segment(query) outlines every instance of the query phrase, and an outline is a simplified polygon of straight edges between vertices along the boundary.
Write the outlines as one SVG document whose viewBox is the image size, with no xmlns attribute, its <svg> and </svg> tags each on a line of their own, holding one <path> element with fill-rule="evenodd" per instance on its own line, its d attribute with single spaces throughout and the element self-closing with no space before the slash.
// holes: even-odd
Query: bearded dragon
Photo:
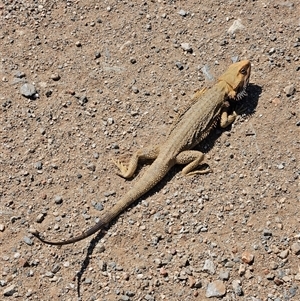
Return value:
<svg viewBox="0 0 300 301">
<path fill-rule="evenodd" d="M 204 162 L 205 157 L 203 153 L 192 149 L 209 134 L 210 130 L 219 122 L 221 127 L 225 128 L 234 121 L 237 115 L 235 111 L 229 115 L 229 100 L 239 100 L 246 95 L 246 88 L 249 82 L 251 67 L 250 61 L 244 60 L 229 66 L 227 70 L 210 89 L 204 89 L 198 92 L 193 96 L 191 105 L 181 113 L 171 129 L 167 137 L 163 143 L 159 145 L 148 146 L 139 150 L 133 154 L 127 166 L 118 161 L 113 161 L 119 169 L 119 175 L 125 178 L 131 178 L 136 170 L 139 160 L 144 159 L 150 159 L 154 161 L 143 175 L 134 185 L 114 206 L 106 210 L 101 220 L 88 230 L 82 234 L 69 240 L 53 242 L 45 240 L 39 236 L 37 232 L 33 233 L 38 239 L 44 243 L 52 245 L 64 245 L 77 242 L 90 236 L 102 229 L 133 203 L 146 193 L 162 180 L 171 168 L 176 164 L 186 165 L 181 172 L 186 175 L 202 174 L 211 171 L 208 169 L 198 169 Z"/>
</svg>

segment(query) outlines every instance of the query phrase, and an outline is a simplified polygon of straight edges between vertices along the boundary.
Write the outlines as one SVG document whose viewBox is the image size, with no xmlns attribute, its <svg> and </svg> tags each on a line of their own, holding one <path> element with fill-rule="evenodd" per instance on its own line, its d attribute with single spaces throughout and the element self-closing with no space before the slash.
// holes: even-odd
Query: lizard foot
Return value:
<svg viewBox="0 0 300 301">
<path fill-rule="evenodd" d="M 213 170 L 209 167 L 211 166 L 208 166 L 204 169 L 202 169 L 194 170 L 186 174 L 186 176 L 192 176 L 198 174 L 205 174 L 213 172 Z"/>
<path fill-rule="evenodd" d="M 119 171 L 119 172 L 116 173 L 121 176 L 126 178 L 127 172 L 128 172 L 128 168 L 121 162 L 118 160 L 116 160 L 112 159 L 112 162 L 118 167 Z"/>
</svg>

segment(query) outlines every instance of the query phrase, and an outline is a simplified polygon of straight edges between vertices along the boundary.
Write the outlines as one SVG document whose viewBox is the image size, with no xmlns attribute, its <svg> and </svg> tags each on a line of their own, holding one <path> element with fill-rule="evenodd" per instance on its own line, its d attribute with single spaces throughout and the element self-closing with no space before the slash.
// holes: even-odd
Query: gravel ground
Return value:
<svg viewBox="0 0 300 301">
<path fill-rule="evenodd" d="M 300 1 L 195 1 L 116 1 L 0 1 L 0 101 L 1 105 L 0 200 L 0 300 L 120 300 L 124 301 L 195 300 L 216 300 L 277 301 L 300 300 L 299 128 L 300 62 Z M 180 172 L 182 167 L 175 167 L 155 189 L 128 209 L 102 233 L 75 244 L 59 248 L 42 244 L 30 234 L 30 228 L 38 229 L 45 237 L 54 240 L 66 239 L 94 225 L 101 217 L 102 209 L 110 207 L 135 183 L 118 177 L 110 158 L 125 160 L 138 148 L 162 141 L 179 110 L 187 105 L 194 91 L 208 85 L 237 58 L 252 60 L 252 72 L 248 95 L 243 101 L 245 112 L 229 129 L 217 129 L 198 147 L 206 153 L 213 173 L 191 177 L 183 177 Z M 148 167 L 141 166 L 137 179 Z"/>
</svg>

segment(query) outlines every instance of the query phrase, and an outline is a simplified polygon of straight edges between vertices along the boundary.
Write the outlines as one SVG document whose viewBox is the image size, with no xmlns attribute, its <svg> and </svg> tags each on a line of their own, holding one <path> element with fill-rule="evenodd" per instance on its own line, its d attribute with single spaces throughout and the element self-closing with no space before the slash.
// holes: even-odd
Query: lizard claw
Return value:
<svg viewBox="0 0 300 301">
<path fill-rule="evenodd" d="M 240 105 L 237 109 L 236 107 L 235 110 L 233 112 L 234 115 L 239 116 L 237 115 L 242 115 L 246 113 L 248 108 L 244 105 Z"/>
</svg>

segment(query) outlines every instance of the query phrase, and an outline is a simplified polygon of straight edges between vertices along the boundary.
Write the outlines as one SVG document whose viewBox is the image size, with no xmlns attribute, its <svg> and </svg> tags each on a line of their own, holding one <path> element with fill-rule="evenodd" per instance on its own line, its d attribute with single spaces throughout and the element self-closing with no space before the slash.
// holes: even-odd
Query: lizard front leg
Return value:
<svg viewBox="0 0 300 301">
<path fill-rule="evenodd" d="M 221 111 L 220 122 L 220 126 L 223 128 L 225 128 L 234 122 L 238 114 L 237 114 L 234 110 L 232 114 L 228 114 L 228 107 L 226 106 L 227 107 L 223 107 Z"/>
<path fill-rule="evenodd" d="M 230 114 L 228 114 L 228 111 L 230 106 L 231 105 L 227 104 L 221 109 L 220 118 L 220 126 L 223 128 L 225 128 L 231 124 L 235 121 L 238 115 L 241 115 L 247 111 L 247 108 L 243 105 L 241 105 L 238 109 L 232 110 L 234 111 Z"/>
<path fill-rule="evenodd" d="M 156 159 L 159 153 L 159 148 L 156 144 L 155 146 L 151 146 L 143 148 L 134 153 L 131 158 L 128 165 L 126 167 L 121 161 L 117 160 L 118 161 L 112 160 L 114 164 L 118 167 L 119 171 L 118 174 L 122 177 L 127 179 L 132 177 L 136 170 L 138 165 L 139 160 L 152 160 Z"/>
<path fill-rule="evenodd" d="M 183 175 L 187 175 L 204 174 L 212 171 L 209 167 L 203 170 L 194 170 L 198 167 L 203 164 L 205 160 L 205 156 L 202 152 L 194 150 L 185 150 L 187 151 L 183 151 L 177 155 L 175 160 L 176 164 L 186 164 L 188 165 L 183 168 L 182 173 Z"/>
</svg>

